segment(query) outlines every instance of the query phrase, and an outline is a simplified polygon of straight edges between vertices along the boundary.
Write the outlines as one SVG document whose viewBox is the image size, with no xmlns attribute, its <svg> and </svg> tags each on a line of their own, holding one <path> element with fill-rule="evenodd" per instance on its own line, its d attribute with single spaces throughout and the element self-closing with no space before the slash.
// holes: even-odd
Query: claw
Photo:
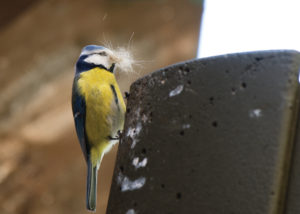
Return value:
<svg viewBox="0 0 300 214">
<path fill-rule="evenodd" d="M 125 92 L 125 99 L 128 99 L 130 96 L 131 95 L 127 92 Z"/>
</svg>

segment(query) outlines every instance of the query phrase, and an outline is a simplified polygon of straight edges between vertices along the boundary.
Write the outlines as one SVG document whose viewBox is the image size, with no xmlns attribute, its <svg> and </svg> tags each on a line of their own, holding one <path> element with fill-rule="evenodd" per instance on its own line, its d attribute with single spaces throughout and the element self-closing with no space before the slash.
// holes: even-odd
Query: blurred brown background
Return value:
<svg viewBox="0 0 300 214">
<path fill-rule="evenodd" d="M 144 62 L 137 69 L 137 73 L 129 76 L 123 75 L 117 75 L 122 91 L 127 90 L 131 82 L 145 74 L 173 63 L 193 58 L 196 56 L 202 4 L 201 0 L 51 0 L 11 0 L 1 2 L 0 15 L 0 166 L 0 214 L 16 214 L 85 213 L 85 189 L 86 169 L 85 162 L 76 137 L 71 110 L 70 99 L 74 65 L 82 47 L 88 44 L 101 44 L 110 43 L 115 47 L 128 45 L 130 37 L 134 33 L 130 47 L 136 59 Z M 117 147 L 105 157 L 101 167 L 99 179 L 97 213 L 105 213 Z"/>
</svg>

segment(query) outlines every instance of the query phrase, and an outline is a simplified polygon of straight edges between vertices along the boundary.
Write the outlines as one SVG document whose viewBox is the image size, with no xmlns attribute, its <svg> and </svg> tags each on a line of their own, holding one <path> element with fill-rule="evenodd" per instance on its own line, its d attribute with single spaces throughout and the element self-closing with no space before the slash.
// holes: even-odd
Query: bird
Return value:
<svg viewBox="0 0 300 214">
<path fill-rule="evenodd" d="M 108 152 L 114 144 L 118 142 L 119 135 L 123 128 L 126 108 L 123 98 L 114 73 L 116 66 L 122 67 L 122 58 L 118 56 L 115 52 L 108 48 L 96 45 L 88 45 L 83 48 L 75 66 L 75 73 L 72 90 L 72 108 L 76 132 L 87 166 L 87 177 L 86 206 L 89 211 L 96 211 L 97 181 L 98 170 L 100 166 L 104 154 Z"/>
</svg>

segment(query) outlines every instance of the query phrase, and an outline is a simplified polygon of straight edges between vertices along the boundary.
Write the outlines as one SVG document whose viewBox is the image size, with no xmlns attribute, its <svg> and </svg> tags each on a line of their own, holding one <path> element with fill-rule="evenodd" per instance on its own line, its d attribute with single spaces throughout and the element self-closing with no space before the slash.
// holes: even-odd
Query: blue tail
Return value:
<svg viewBox="0 0 300 214">
<path fill-rule="evenodd" d="M 86 201 L 86 205 L 88 210 L 92 211 L 96 211 L 97 192 L 97 178 L 98 170 L 97 166 L 92 166 L 92 162 L 91 162 L 90 158 L 88 158 L 87 165 L 88 165 L 87 178 L 87 184 Z"/>
</svg>

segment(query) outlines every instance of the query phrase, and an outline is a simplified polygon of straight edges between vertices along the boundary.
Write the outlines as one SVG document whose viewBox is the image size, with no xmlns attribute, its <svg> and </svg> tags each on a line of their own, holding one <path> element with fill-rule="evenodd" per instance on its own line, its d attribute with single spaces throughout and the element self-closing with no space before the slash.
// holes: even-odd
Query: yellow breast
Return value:
<svg viewBox="0 0 300 214">
<path fill-rule="evenodd" d="M 114 74 L 103 69 L 95 68 L 94 69 L 81 73 L 78 82 L 79 91 L 85 99 L 86 105 L 86 117 L 85 128 L 89 143 L 92 150 L 91 152 L 94 157 L 94 162 L 101 157 L 97 157 L 102 154 L 111 146 L 108 139 L 108 136 L 115 137 L 117 131 L 123 129 L 125 111 L 126 107 L 116 80 Z M 116 96 L 112 90 L 112 86 L 115 88 Z M 118 104 L 115 102 L 116 98 L 117 95 Z"/>
</svg>

